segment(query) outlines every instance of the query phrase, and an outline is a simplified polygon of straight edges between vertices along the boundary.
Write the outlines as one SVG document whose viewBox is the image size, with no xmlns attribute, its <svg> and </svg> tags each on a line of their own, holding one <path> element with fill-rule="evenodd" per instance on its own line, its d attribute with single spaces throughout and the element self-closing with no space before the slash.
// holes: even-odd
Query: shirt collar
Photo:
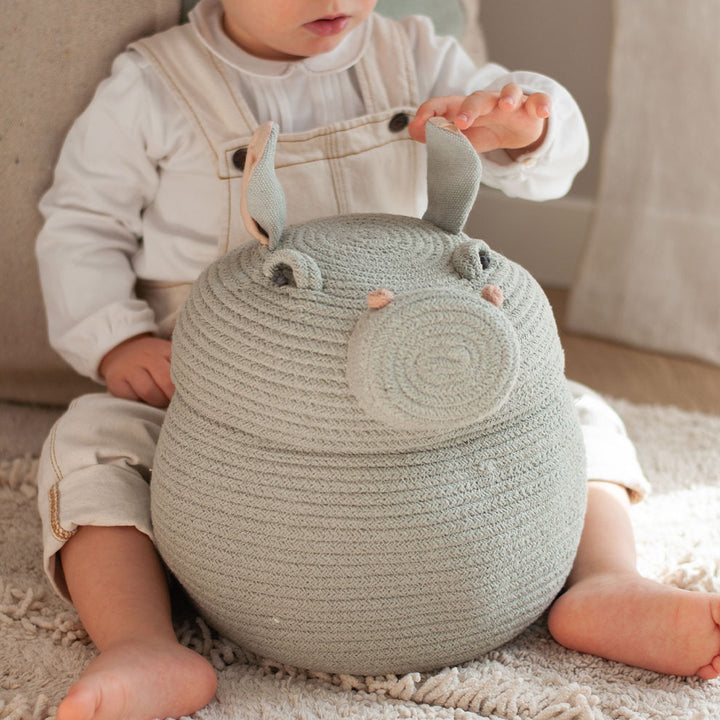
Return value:
<svg viewBox="0 0 720 720">
<path fill-rule="evenodd" d="M 189 15 L 190 23 L 208 49 L 226 63 L 247 74 L 262 77 L 284 77 L 297 70 L 301 70 L 311 74 L 326 74 L 344 71 L 356 63 L 364 52 L 367 44 L 372 16 L 349 34 L 333 51 L 295 61 L 271 60 L 256 57 L 246 52 L 231 40 L 224 31 L 222 24 L 223 9 L 220 0 L 200 0 Z"/>
</svg>

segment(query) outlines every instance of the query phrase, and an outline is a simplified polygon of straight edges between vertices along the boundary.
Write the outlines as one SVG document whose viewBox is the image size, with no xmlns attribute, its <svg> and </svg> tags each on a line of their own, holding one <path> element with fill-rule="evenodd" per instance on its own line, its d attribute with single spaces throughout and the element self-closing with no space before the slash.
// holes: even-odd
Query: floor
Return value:
<svg viewBox="0 0 720 720">
<path fill-rule="evenodd" d="M 566 357 L 566 374 L 572 379 L 586 384 L 601 393 L 639 403 L 673 405 L 686 410 L 720 415 L 720 367 L 684 358 L 665 356 L 638 350 L 615 343 L 565 332 L 562 325 L 568 294 L 567 290 L 545 289 L 555 312 Z"/>
</svg>

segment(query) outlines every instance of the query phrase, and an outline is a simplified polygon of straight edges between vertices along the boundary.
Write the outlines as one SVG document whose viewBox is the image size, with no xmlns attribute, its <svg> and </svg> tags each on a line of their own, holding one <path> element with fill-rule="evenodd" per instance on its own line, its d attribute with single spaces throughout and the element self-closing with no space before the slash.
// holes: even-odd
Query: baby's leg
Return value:
<svg viewBox="0 0 720 720">
<path fill-rule="evenodd" d="M 207 660 L 178 644 L 173 630 L 165 576 L 152 542 L 148 479 L 164 414 L 163 410 L 102 394 L 81 397 L 56 424 L 43 449 L 38 472 L 39 506 L 43 523 L 46 569 L 56 589 L 74 602 L 81 619 L 100 652 L 59 706 L 57 720 L 140 720 L 189 714 L 205 705 L 215 692 L 216 678 Z"/>
<path fill-rule="evenodd" d="M 555 602 L 550 611 L 548 620 L 550 632 L 557 641 L 568 648 L 658 672 L 711 679 L 720 675 L 720 595 L 686 591 L 644 578 L 637 573 L 634 537 L 628 510 L 629 504 L 627 491 L 615 483 L 590 481 L 588 491 L 587 514 L 578 553 L 564 592 Z"/>
<path fill-rule="evenodd" d="M 69 592 L 85 627 L 100 652 L 62 702 L 57 713 L 57 720 L 108 720 L 113 719 L 140 720 L 188 715 L 206 705 L 215 693 L 216 679 L 213 669 L 203 657 L 179 644 L 172 625 L 170 604 L 164 572 L 153 545 L 148 537 L 133 527 L 100 527 L 84 526 L 61 550 L 62 563 Z"/>
</svg>

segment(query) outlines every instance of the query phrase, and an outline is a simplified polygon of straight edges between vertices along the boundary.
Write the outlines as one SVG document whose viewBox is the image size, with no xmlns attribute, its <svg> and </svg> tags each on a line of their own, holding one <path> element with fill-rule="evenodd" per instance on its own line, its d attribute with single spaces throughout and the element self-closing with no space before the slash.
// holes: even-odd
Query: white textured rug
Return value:
<svg viewBox="0 0 720 720">
<path fill-rule="evenodd" d="M 209 656 L 219 671 L 220 682 L 216 700 L 195 716 L 196 720 L 335 720 L 343 718 L 370 720 L 405 718 L 424 720 L 711 720 L 720 719 L 720 682 L 666 677 L 564 650 L 554 642 L 541 622 L 513 642 L 465 666 L 445 669 L 435 674 L 377 678 L 312 675 L 247 657 L 240 649 L 212 635 L 202 623 L 192 622 L 180 628 L 184 641 Z M 49 592 L 40 569 L 39 523 L 35 509 L 34 463 L 33 459 L 0 460 L 0 518 L 6 535 L 0 546 L 0 717 L 4 720 L 44 720 L 51 717 L 64 691 L 95 654 L 73 611 Z M 684 588 L 720 592 L 720 417 L 686 413 L 673 408 L 614 402 L 637 445 L 641 461 L 654 487 L 649 500 L 633 509 L 643 572 Z"/>
</svg>

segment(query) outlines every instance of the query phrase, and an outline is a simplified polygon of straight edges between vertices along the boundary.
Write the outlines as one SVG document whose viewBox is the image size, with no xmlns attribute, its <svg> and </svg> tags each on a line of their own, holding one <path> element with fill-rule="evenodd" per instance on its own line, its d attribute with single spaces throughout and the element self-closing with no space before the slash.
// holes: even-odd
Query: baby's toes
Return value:
<svg viewBox="0 0 720 720">
<path fill-rule="evenodd" d="M 704 680 L 709 680 L 717 678 L 720 674 L 720 655 L 717 655 L 710 664 L 704 666 L 697 671 L 696 675 Z"/>
</svg>

